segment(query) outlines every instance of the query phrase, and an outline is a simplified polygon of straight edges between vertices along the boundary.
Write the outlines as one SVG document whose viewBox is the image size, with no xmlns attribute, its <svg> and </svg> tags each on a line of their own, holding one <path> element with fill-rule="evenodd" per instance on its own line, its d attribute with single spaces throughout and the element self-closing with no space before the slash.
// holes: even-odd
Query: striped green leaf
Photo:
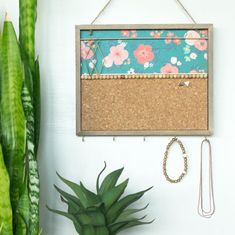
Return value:
<svg viewBox="0 0 235 235">
<path fill-rule="evenodd" d="M 3 34 L 2 35 L 0 64 L 1 68 L 0 95 L 1 125 L 1 136 L 5 161 L 9 173 L 11 184 L 11 200 L 14 214 L 18 205 L 23 185 L 24 163 L 25 143 L 26 129 L 24 113 L 21 98 L 21 94 L 24 78 L 24 73 L 18 44 L 16 36 L 12 23 L 7 19 L 4 24 Z"/>
</svg>

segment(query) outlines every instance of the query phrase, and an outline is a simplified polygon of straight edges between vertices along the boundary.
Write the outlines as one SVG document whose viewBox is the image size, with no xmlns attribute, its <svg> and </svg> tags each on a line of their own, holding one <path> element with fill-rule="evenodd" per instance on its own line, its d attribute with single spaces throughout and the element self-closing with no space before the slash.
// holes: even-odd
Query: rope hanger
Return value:
<svg viewBox="0 0 235 235">
<path fill-rule="evenodd" d="M 191 13 L 186 8 L 181 1 L 182 0 L 175 0 L 183 10 L 186 14 L 191 20 L 194 24 L 198 24 L 197 23 Z M 108 7 L 111 4 L 112 0 L 109 0 L 99 12 L 96 16 L 91 23 L 91 25 L 95 24 L 95 23 L 97 20 L 103 13 Z"/>
</svg>

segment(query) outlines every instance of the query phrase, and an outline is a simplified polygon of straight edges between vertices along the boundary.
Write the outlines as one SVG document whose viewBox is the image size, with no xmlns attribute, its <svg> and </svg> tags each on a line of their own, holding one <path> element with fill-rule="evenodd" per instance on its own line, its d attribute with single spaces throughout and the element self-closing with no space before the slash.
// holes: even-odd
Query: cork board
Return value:
<svg viewBox="0 0 235 235">
<path fill-rule="evenodd" d="M 212 25 L 126 25 L 90 26 L 84 25 L 76 27 L 77 93 L 77 134 L 82 136 L 91 135 L 212 135 Z"/>
</svg>

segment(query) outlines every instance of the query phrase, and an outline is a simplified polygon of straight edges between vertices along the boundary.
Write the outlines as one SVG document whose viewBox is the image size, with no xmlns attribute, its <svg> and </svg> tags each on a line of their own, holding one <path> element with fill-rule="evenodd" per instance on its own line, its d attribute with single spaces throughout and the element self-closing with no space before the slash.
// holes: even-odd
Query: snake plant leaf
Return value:
<svg viewBox="0 0 235 235">
<path fill-rule="evenodd" d="M 25 143 L 26 129 L 24 113 L 21 98 L 21 93 L 24 79 L 24 75 L 19 46 L 13 26 L 9 19 L 7 18 L 4 24 L 1 46 L 1 62 L 0 60 L 1 68 L 0 94 L 1 124 L 1 134 L 2 144 L 5 162 L 9 173 L 11 184 L 11 198 L 13 213 L 15 213 L 22 190 L 23 182 L 24 163 Z"/>
<path fill-rule="evenodd" d="M 33 95 L 34 113 L 34 134 L 35 156 L 37 157 L 38 148 L 39 144 L 40 132 L 40 124 L 41 108 L 41 104 L 40 85 L 40 69 L 38 57 L 37 60 L 35 62 L 35 73 L 33 85 Z"/>
<path fill-rule="evenodd" d="M 65 217 L 69 219 L 75 224 L 75 228 L 78 233 L 81 234 L 82 229 L 80 224 L 78 222 L 75 216 L 66 212 L 60 211 L 61 210 L 56 210 L 52 209 L 47 206 L 47 209 L 52 212 L 60 215 Z"/>
<path fill-rule="evenodd" d="M 117 201 L 118 201 L 123 194 L 128 184 L 129 180 L 130 179 L 128 179 L 124 181 L 124 182 L 113 188 L 108 191 L 104 192 L 101 197 L 103 202 L 105 206 L 105 210 L 108 211 L 111 206 Z"/>
<path fill-rule="evenodd" d="M 28 195 L 29 192 L 28 187 L 28 182 L 27 175 L 25 172 L 26 177 L 25 179 L 23 192 L 20 198 L 16 212 L 15 218 L 17 222 L 15 226 L 15 234 L 18 235 L 22 235 L 29 234 L 29 227 L 30 209 L 30 203 Z"/>
<path fill-rule="evenodd" d="M 38 58 L 35 62 L 35 29 L 37 14 L 36 7 L 37 9 L 37 0 L 20 0 L 19 3 L 20 12 L 19 25 L 19 38 L 21 50 L 21 54 L 22 58 L 25 68 L 25 73 L 28 78 L 30 73 L 32 78 L 31 80 L 31 84 L 28 84 L 29 91 L 33 102 L 34 110 L 35 140 L 34 138 L 35 150 L 35 156 L 37 156 L 38 146 L 39 142 L 40 126 L 40 76 Z"/>
<path fill-rule="evenodd" d="M 9 177 L 4 161 L 1 143 L 0 146 L 0 193 L 0 234 L 3 235 L 13 235 L 12 218 L 12 210 L 10 200 L 10 192 L 9 194 L 10 188 L 10 181 Z"/>
<path fill-rule="evenodd" d="M 26 122 L 26 139 L 25 162 L 27 171 L 28 185 L 28 199 L 30 207 L 30 215 L 28 216 L 29 220 L 29 235 L 38 235 L 39 231 L 39 193 L 40 189 L 38 167 L 35 155 L 34 138 L 34 108 L 31 96 L 29 90 L 27 86 L 27 79 L 28 81 L 27 73 L 25 73 L 25 81 L 23 86 L 22 95 L 22 101 Z M 30 75 L 30 70 L 29 73 Z"/>
<path fill-rule="evenodd" d="M 117 223 L 118 222 L 122 222 L 124 221 L 132 215 L 142 211 L 146 209 L 149 205 L 148 203 L 145 207 L 138 209 L 128 209 L 124 210 L 115 222 Z"/>
<path fill-rule="evenodd" d="M 118 180 L 124 169 L 125 168 L 122 168 L 117 170 L 113 172 L 112 172 L 106 176 L 101 185 L 98 192 L 99 195 L 103 195 L 104 193 L 108 191 L 114 187 L 115 187 L 116 184 Z"/>
<path fill-rule="evenodd" d="M 143 191 L 133 194 L 127 196 L 123 198 L 116 203 L 111 207 L 107 213 L 107 218 L 109 223 L 113 223 L 120 215 L 123 211 L 124 210 L 133 203 L 140 199 L 145 193 L 151 189 L 153 188 L 151 187 Z"/>
<path fill-rule="evenodd" d="M 34 71 L 35 53 L 35 26 L 37 15 L 36 9 L 37 5 L 37 0 L 21 0 L 19 1 L 20 13 L 20 18 L 19 22 L 20 26 L 20 36 L 19 36 L 21 47 L 22 45 L 23 54 L 26 55 L 26 59 L 29 61 L 29 65 L 31 69 L 31 71 Z"/>
</svg>

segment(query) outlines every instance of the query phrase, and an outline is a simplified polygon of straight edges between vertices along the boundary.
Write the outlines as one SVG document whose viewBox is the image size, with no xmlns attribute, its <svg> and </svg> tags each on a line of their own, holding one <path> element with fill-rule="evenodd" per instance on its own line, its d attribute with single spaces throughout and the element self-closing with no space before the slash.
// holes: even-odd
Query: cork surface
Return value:
<svg viewBox="0 0 235 235">
<path fill-rule="evenodd" d="M 208 79 L 162 79 L 138 80 L 119 79 L 115 80 L 81 80 L 81 127 L 82 131 L 141 131 L 165 130 L 169 131 L 174 130 L 208 130 Z M 178 86 L 186 81 L 187 86 Z"/>
</svg>

